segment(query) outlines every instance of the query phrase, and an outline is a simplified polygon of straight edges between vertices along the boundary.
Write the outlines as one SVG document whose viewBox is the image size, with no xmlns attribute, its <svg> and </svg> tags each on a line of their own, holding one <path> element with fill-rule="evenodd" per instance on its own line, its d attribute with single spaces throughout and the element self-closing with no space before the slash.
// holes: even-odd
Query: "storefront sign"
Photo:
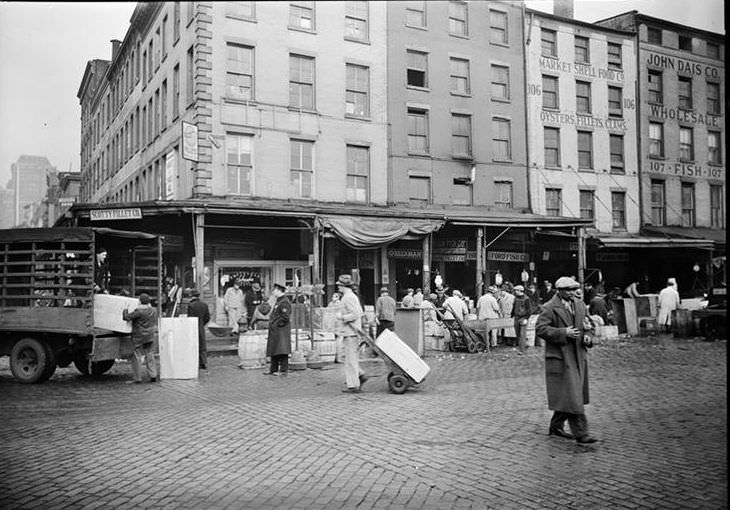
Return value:
<svg viewBox="0 0 730 510">
<path fill-rule="evenodd" d="M 708 78 L 714 78 L 719 79 L 721 75 L 720 70 L 716 67 L 672 57 L 672 56 L 649 53 L 647 60 L 647 65 L 667 69 L 675 70 L 680 73 L 692 74 L 698 76 L 704 76 Z"/>
<path fill-rule="evenodd" d="M 58 201 L 58 205 L 61 207 L 68 207 L 72 206 L 75 202 L 76 201 L 75 197 L 60 197 Z"/>
<path fill-rule="evenodd" d="M 658 173 L 666 175 L 686 176 L 719 179 L 725 179 L 725 171 L 724 167 L 715 167 L 676 162 L 670 162 L 650 160 L 648 167 L 649 171 L 653 173 Z"/>
<path fill-rule="evenodd" d="M 629 253 L 606 253 L 598 252 L 595 256 L 596 262 L 629 262 Z"/>
<path fill-rule="evenodd" d="M 170 200 L 175 199 L 175 182 L 177 175 L 177 160 L 175 151 L 171 151 L 166 155 L 165 166 L 165 199 Z"/>
<path fill-rule="evenodd" d="M 387 254 L 389 258 L 406 259 L 421 259 L 423 254 L 422 249 L 388 249 Z"/>
<path fill-rule="evenodd" d="M 516 262 L 529 262 L 529 254 L 526 253 L 516 252 L 489 251 L 488 251 L 487 255 L 487 259 L 491 261 Z"/>
<path fill-rule="evenodd" d="M 125 208 L 121 209 L 110 209 L 90 210 L 90 221 L 111 220 L 140 219 L 142 218 L 142 213 L 140 208 Z"/>
<path fill-rule="evenodd" d="M 699 124 L 711 127 L 720 128 L 723 124 L 723 117 L 711 115 L 705 115 L 701 113 L 677 108 L 671 108 L 655 104 L 649 104 L 649 112 L 650 116 L 666 119 L 676 120 L 680 122 Z"/>
<path fill-rule="evenodd" d="M 585 115 L 555 111 L 541 110 L 540 115 L 541 121 L 546 122 L 561 124 L 575 125 L 577 127 L 586 127 L 606 129 L 618 131 L 627 131 L 627 124 L 625 120 L 620 118 L 612 118 L 608 117 L 602 118 Z"/>
<path fill-rule="evenodd" d="M 185 122 L 182 122 L 182 157 L 187 160 L 198 162 L 198 130 L 197 125 Z"/>
<path fill-rule="evenodd" d="M 599 68 L 589 64 L 575 63 L 562 61 L 558 59 L 541 57 L 539 61 L 540 68 L 544 70 L 554 71 L 566 73 L 571 73 L 577 76 L 589 77 L 619 82 L 624 82 L 624 72 L 618 70 L 603 68 Z"/>
</svg>

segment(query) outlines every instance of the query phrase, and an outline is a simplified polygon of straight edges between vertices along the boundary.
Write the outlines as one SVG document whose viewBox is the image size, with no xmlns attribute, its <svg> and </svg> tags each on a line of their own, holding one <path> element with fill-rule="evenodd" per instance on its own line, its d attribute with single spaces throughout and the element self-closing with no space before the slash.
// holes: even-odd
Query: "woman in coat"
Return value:
<svg viewBox="0 0 730 510">
<path fill-rule="evenodd" d="M 285 294 L 285 287 L 278 284 L 274 284 L 272 295 L 276 298 L 276 302 L 270 316 L 269 323 L 266 355 L 271 358 L 270 372 L 265 372 L 266 375 L 286 375 L 288 372 L 288 357 L 291 352 L 291 325 L 290 321 L 291 309 L 291 304 Z"/>
<path fill-rule="evenodd" d="M 557 292 L 543 307 L 537 321 L 536 334 L 545 340 L 545 358 L 546 384 L 549 409 L 554 411 L 549 430 L 549 434 L 571 439 L 575 438 L 579 444 L 593 443 L 597 440 L 589 435 L 584 405 L 589 403 L 588 369 L 586 356 L 587 348 L 592 346 L 591 342 L 584 337 L 586 330 L 591 328 L 586 316 L 586 307 L 582 300 L 575 298 L 580 285 L 570 277 L 561 277 L 555 284 Z M 569 434 L 562 429 L 567 419 L 574 435 Z"/>
</svg>

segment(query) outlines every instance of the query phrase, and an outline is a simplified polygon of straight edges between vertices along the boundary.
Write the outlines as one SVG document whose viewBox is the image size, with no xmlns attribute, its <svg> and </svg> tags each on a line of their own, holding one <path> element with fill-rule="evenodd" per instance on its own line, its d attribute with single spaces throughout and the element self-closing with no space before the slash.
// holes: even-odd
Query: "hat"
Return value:
<svg viewBox="0 0 730 510">
<path fill-rule="evenodd" d="M 668 277 L 667 284 L 670 285 L 676 285 L 677 283 L 675 278 L 671 277 L 669 279 Z"/>
<path fill-rule="evenodd" d="M 139 296 L 139 300 L 141 304 L 149 304 L 150 302 L 150 298 L 149 294 L 145 293 L 141 293 Z"/>
<path fill-rule="evenodd" d="M 258 310 L 261 314 L 266 315 L 271 311 L 271 307 L 269 303 L 265 301 L 258 305 Z"/>
<path fill-rule="evenodd" d="M 487 289 L 487 292 L 492 293 L 496 293 L 497 291 L 497 287 L 493 285 L 489 285 Z"/>
<path fill-rule="evenodd" d="M 434 301 L 438 299 L 438 298 L 437 294 L 433 293 L 430 293 L 429 295 L 429 299 L 430 301 Z"/>
<path fill-rule="evenodd" d="M 572 278 L 563 276 L 559 278 L 555 283 L 555 288 L 559 290 L 561 289 L 570 290 L 575 290 L 580 288 L 580 284 Z"/>
<path fill-rule="evenodd" d="M 278 283 L 274 283 L 273 286 L 274 289 L 278 289 L 284 292 L 286 291 L 286 287 Z"/>
<path fill-rule="evenodd" d="M 458 297 L 462 297 L 462 293 L 458 290 L 454 289 L 452 292 L 452 296 Z"/>
<path fill-rule="evenodd" d="M 524 290 L 525 290 L 523 285 L 515 285 L 513 290 L 515 291 L 519 291 L 524 292 Z"/>
<path fill-rule="evenodd" d="M 352 277 L 349 275 L 340 275 L 336 283 L 337 286 L 342 286 L 350 288 L 354 285 L 353 284 Z"/>
<path fill-rule="evenodd" d="M 200 292 L 196 289 L 192 289 L 190 292 L 190 296 L 193 297 L 198 297 L 200 296 Z"/>
<path fill-rule="evenodd" d="M 106 253 L 107 251 L 108 250 L 104 247 L 100 246 L 96 248 L 96 253 Z"/>
<path fill-rule="evenodd" d="M 389 292 L 389 291 L 388 287 L 381 287 L 380 292 L 380 293 Z"/>
</svg>

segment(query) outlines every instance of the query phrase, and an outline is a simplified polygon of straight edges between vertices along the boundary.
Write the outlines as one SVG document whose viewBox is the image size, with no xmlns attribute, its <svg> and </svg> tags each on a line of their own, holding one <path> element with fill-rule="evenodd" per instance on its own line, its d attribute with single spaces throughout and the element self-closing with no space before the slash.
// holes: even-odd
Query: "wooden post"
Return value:
<svg viewBox="0 0 730 510">
<path fill-rule="evenodd" d="M 432 234 L 430 233 L 424 236 L 422 244 L 423 257 L 422 278 L 422 292 L 427 297 L 430 292 L 431 266 L 431 248 Z"/>
<path fill-rule="evenodd" d="M 313 256 L 312 277 L 313 289 L 317 288 L 316 286 L 321 283 L 320 250 L 320 242 L 319 229 L 315 223 L 313 231 L 313 247 L 312 245 Z M 322 295 L 318 294 L 314 294 L 313 297 L 316 306 L 322 306 Z"/>
<path fill-rule="evenodd" d="M 586 264 L 585 237 L 584 227 L 580 226 L 582 227 L 578 227 L 578 281 L 582 287 L 584 283 L 584 275 Z"/>
<path fill-rule="evenodd" d="M 483 289 L 484 283 L 483 279 L 484 265 L 483 240 L 484 234 L 484 227 L 477 227 L 476 232 L 476 286 L 475 291 L 477 300 L 483 293 Z"/>
<path fill-rule="evenodd" d="M 195 244 L 195 256 L 196 266 L 195 264 L 196 276 L 195 281 L 197 290 L 203 295 L 204 261 L 204 231 L 205 215 L 201 213 L 195 215 L 195 234 L 194 238 Z"/>
</svg>

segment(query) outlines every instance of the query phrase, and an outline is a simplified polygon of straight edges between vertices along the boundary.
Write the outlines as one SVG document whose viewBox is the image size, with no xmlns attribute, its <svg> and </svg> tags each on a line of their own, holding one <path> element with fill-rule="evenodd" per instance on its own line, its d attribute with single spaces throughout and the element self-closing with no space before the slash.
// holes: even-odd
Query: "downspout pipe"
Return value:
<svg viewBox="0 0 730 510">
<path fill-rule="evenodd" d="M 527 35 L 525 33 L 525 17 L 526 13 L 524 0 L 521 4 L 522 15 L 521 22 L 522 37 L 525 42 L 522 49 L 523 69 L 523 96 L 525 104 L 527 104 L 527 94 L 528 86 L 527 81 L 528 77 L 527 58 L 527 49 L 530 45 L 530 41 L 533 18 L 533 13 L 530 13 L 530 23 Z M 528 108 L 524 108 L 525 132 L 525 171 L 526 179 L 527 205 L 530 212 L 534 213 L 532 201 L 530 170 L 530 149 Z"/>
</svg>

